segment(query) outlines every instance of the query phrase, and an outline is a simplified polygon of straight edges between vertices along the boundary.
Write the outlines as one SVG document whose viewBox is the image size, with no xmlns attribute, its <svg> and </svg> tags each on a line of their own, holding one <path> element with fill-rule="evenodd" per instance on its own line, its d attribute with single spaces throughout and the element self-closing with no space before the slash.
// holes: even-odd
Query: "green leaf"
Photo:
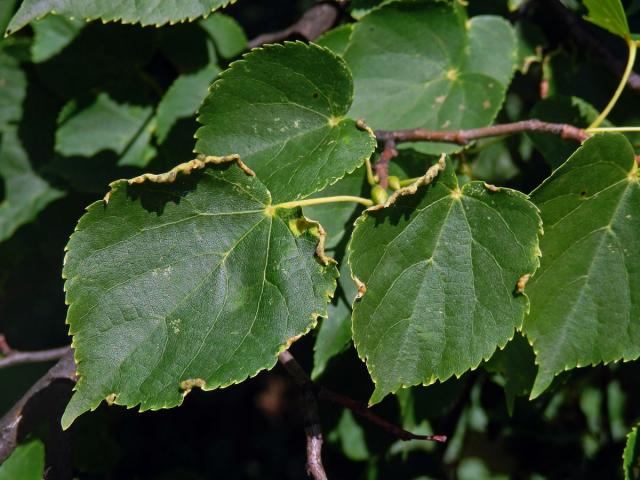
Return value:
<svg viewBox="0 0 640 480">
<path fill-rule="evenodd" d="M 640 479 L 640 443 L 637 442 L 638 427 L 636 426 L 628 434 L 625 448 L 623 454 L 623 462 L 624 480 L 636 480 Z"/>
<path fill-rule="evenodd" d="M 22 225 L 35 219 L 38 213 L 50 203 L 64 195 L 62 191 L 53 188 L 32 170 L 28 156 L 21 143 L 14 127 L 7 127 L 2 135 L 0 150 L 0 178 L 4 178 L 5 188 L 5 198 L 0 204 L 0 242 L 8 238 Z"/>
<path fill-rule="evenodd" d="M 549 386 L 554 376 L 568 369 L 606 362 L 636 359 L 640 354 L 640 260 L 637 253 L 640 248 L 640 190 L 637 167 L 632 146 L 621 134 L 600 134 L 589 139 L 532 194 L 532 200 L 540 209 L 545 231 L 541 242 L 542 258 L 540 269 L 526 287 L 531 301 L 531 310 L 524 324 L 524 331 L 533 345 L 539 369 L 531 395 L 534 399 Z"/>
<path fill-rule="evenodd" d="M 353 29 L 353 24 L 348 23 L 339 26 L 327 32 L 317 39 L 315 41 L 316 44 L 329 49 L 339 55 L 343 55 L 347 48 L 350 36 Z"/>
<path fill-rule="evenodd" d="M 174 0 L 168 0 L 160 2 L 156 0 L 122 0 L 118 1 L 108 0 L 24 0 L 8 26 L 6 34 L 12 34 L 29 23 L 50 14 L 54 14 L 83 19 L 87 21 L 99 19 L 104 22 L 117 21 L 124 23 L 138 23 L 144 26 L 149 25 L 159 26 L 168 23 L 172 24 L 185 21 L 192 21 L 200 17 L 207 16 L 213 11 L 230 3 L 235 0 L 184 0 L 179 2 Z"/>
<path fill-rule="evenodd" d="M 353 72 L 355 87 L 355 99 L 350 115 L 364 118 L 372 129 L 389 130 L 421 127 L 430 129 L 449 130 L 487 126 L 493 121 L 503 102 L 508 81 L 515 66 L 517 47 L 514 33 L 505 21 L 487 16 L 471 21 L 468 30 L 466 15 L 462 8 L 450 3 L 427 0 L 409 0 L 389 3 L 374 10 L 355 24 L 344 57 Z M 425 153 L 436 153 L 459 150 L 459 146 L 423 142 L 418 148 Z"/>
<path fill-rule="evenodd" d="M 0 130 L 4 129 L 8 123 L 18 121 L 22 115 L 22 104 L 26 96 L 27 80 L 16 59 L 1 50 L 0 51 Z"/>
<path fill-rule="evenodd" d="M 478 145 L 481 149 L 479 153 L 473 161 L 472 166 L 471 165 L 474 178 L 492 183 L 500 184 L 512 179 L 520 172 L 514 162 L 506 141 L 498 139 L 491 139 L 484 142 L 479 142 Z"/>
<path fill-rule="evenodd" d="M 102 400 L 145 410 L 178 406 L 193 386 L 210 390 L 238 383 L 275 364 L 278 352 L 286 349 L 289 343 L 315 326 L 319 316 L 326 316 L 327 303 L 335 288 L 336 269 L 332 264 L 324 265 L 315 257 L 319 226 L 303 217 L 300 210 L 272 209 L 270 193 L 259 180 L 233 165 L 216 165 L 238 158 L 234 156 L 225 158 L 211 157 L 181 165 L 165 175 L 145 175 L 129 181 L 114 181 L 108 201 L 91 204 L 69 241 L 63 274 L 69 307 L 68 318 L 78 367 L 79 383 L 62 420 L 66 428 L 79 414 L 97 407 Z"/>
<path fill-rule="evenodd" d="M 517 285 L 522 276 L 533 273 L 538 265 L 538 235 L 541 226 L 536 207 L 522 194 L 513 190 L 489 188 L 481 182 L 470 182 L 459 188 L 453 167 L 448 163 L 432 184 L 418 190 L 415 195 L 402 196 L 391 206 L 375 211 L 370 209 L 359 218 L 349 247 L 352 275 L 365 285 L 367 293 L 354 304 L 353 323 L 354 342 L 361 358 L 365 360 L 376 387 L 370 402 L 374 403 L 401 387 L 422 384 L 428 385 L 475 368 L 513 337 L 515 328 L 520 327 L 528 305 L 527 297 L 517 292 Z"/>
<path fill-rule="evenodd" d="M 91 105 L 66 117 L 56 132 L 56 151 L 65 156 L 81 156 L 90 157 L 104 150 L 110 150 L 121 156 L 127 148 L 144 129 L 149 121 L 152 111 L 151 107 L 146 107 L 117 103 L 111 99 L 107 93 L 101 93 Z"/>
<path fill-rule="evenodd" d="M 157 127 L 156 134 L 160 143 L 164 142 L 174 124 L 181 118 L 188 118 L 195 114 L 198 108 L 207 94 L 209 86 L 220 70 L 217 65 L 212 64 L 196 72 L 182 75 L 178 77 L 167 91 L 157 107 Z"/>
<path fill-rule="evenodd" d="M 620 0 L 583 0 L 588 10 L 588 15 L 583 18 L 612 33 L 625 39 L 629 39 L 631 35 L 625 12 Z"/>
<path fill-rule="evenodd" d="M 534 380 L 536 372 L 535 363 L 535 357 L 531 347 L 522 335 L 516 334 L 512 340 L 508 343 L 504 349 L 498 350 L 485 365 L 485 369 L 490 372 L 497 374 L 495 381 L 504 387 L 508 411 L 511 416 L 513 413 L 515 398 L 518 396 L 526 396 L 530 393 Z"/>
<path fill-rule="evenodd" d="M 371 132 L 360 130 L 354 120 L 345 117 L 352 101 L 352 80 L 348 68 L 342 59 L 328 50 L 315 45 L 288 42 L 284 45 L 273 45 L 254 50 L 221 74 L 211 88 L 210 93 L 200 110 L 199 120 L 204 126 L 197 131 L 196 151 L 208 155 L 224 155 L 237 152 L 255 172 L 272 194 L 274 202 L 298 200 L 322 189 L 363 164 L 375 149 L 375 140 Z"/>
<path fill-rule="evenodd" d="M 77 19 L 71 19 L 60 16 L 49 16 L 33 23 L 34 37 L 31 47 L 31 55 L 33 63 L 39 63 L 45 61 L 50 58 L 59 53 L 69 44 L 74 40 L 84 26 L 84 21 Z"/>
<path fill-rule="evenodd" d="M 328 317 L 322 320 L 314 346 L 314 356 L 313 369 L 311 375 L 312 379 L 317 379 L 325 370 L 330 359 L 347 350 L 351 342 L 351 309 L 343 298 L 337 297 L 330 305 L 328 309 Z"/>
<path fill-rule="evenodd" d="M 356 461 L 364 461 L 369 459 L 371 455 L 368 449 L 364 430 L 358 423 L 351 412 L 344 408 L 339 421 L 334 430 L 329 433 L 328 440 L 333 443 L 340 443 L 342 453 L 351 460 Z"/>
<path fill-rule="evenodd" d="M 472 17 L 467 23 L 469 50 L 463 70 L 484 74 L 497 80 L 506 87 L 510 83 L 518 61 L 518 47 L 516 34 L 510 23 L 502 17 L 486 15 Z"/>
<path fill-rule="evenodd" d="M 362 208 L 360 205 L 350 202 L 338 202 L 304 207 L 303 211 L 307 217 L 317 220 L 324 228 L 327 235 L 325 247 L 328 250 L 332 250 L 339 246 L 343 241 L 347 233 L 351 228 L 355 219 L 357 211 Z M 363 192 L 366 181 L 364 168 L 360 168 L 341 179 L 336 183 L 311 196 L 314 197 L 324 197 L 345 195 L 352 196 L 366 196 Z"/>
<path fill-rule="evenodd" d="M 208 18 L 200 21 L 200 25 L 209 35 L 215 43 L 217 52 L 225 59 L 229 59 L 237 56 L 243 52 L 247 46 L 247 39 L 243 29 L 233 18 L 227 15 L 216 13 Z"/>
<path fill-rule="evenodd" d="M 18 446 L 2 465 L 0 465 L 0 480 L 41 480 L 44 474 L 45 460 L 45 452 L 43 443 L 39 440 L 33 440 Z"/>
</svg>

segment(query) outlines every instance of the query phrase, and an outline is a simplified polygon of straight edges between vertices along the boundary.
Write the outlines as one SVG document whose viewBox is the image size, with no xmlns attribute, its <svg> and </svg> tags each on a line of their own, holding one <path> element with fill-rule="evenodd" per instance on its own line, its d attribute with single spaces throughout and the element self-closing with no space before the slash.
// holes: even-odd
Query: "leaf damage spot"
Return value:
<svg viewBox="0 0 640 480">
<path fill-rule="evenodd" d="M 117 398 L 117 394 L 115 393 L 110 393 L 105 399 L 108 405 L 111 406 L 115 403 Z"/>
<path fill-rule="evenodd" d="M 516 284 L 516 293 L 520 294 L 524 293 L 525 287 L 531 276 L 532 275 L 527 273 L 527 274 L 522 275 L 518 280 Z"/>
<path fill-rule="evenodd" d="M 236 162 L 239 168 L 245 172 L 248 176 L 255 176 L 255 173 L 245 164 L 241 160 L 239 155 L 235 154 L 221 157 L 215 156 L 200 155 L 195 159 L 177 166 L 165 173 L 157 174 L 146 173 L 128 180 L 129 185 L 137 184 L 141 184 L 147 181 L 157 183 L 173 183 L 179 175 L 188 175 L 194 171 L 202 169 L 209 165 L 219 165 L 227 163 Z"/>
<path fill-rule="evenodd" d="M 357 300 L 361 299 L 366 293 L 367 289 L 366 285 L 357 277 L 353 275 L 353 279 L 356 284 L 357 288 L 357 292 L 356 299 Z"/>
<path fill-rule="evenodd" d="M 334 259 L 326 255 L 325 250 L 325 245 L 327 236 L 326 232 L 320 223 L 302 216 L 289 220 L 289 227 L 291 231 L 295 236 L 299 236 L 306 232 L 318 238 L 318 243 L 316 247 L 316 255 L 321 264 L 325 266 L 338 263 Z"/>
<path fill-rule="evenodd" d="M 458 70 L 454 68 L 447 71 L 446 76 L 450 81 L 454 81 L 457 80 L 458 76 Z"/>
<path fill-rule="evenodd" d="M 199 378 L 195 378 L 193 379 L 189 379 L 185 380 L 180 383 L 180 388 L 183 392 L 182 394 L 184 398 L 190 393 L 193 388 L 197 388 L 204 389 L 206 388 L 206 383 L 203 379 Z"/>
<path fill-rule="evenodd" d="M 492 192 L 500 192 L 501 190 L 501 188 L 489 183 L 485 182 L 484 183 L 484 187 L 488 190 Z"/>
<path fill-rule="evenodd" d="M 487 110 L 491 108 L 492 104 L 491 103 L 487 98 L 486 100 L 484 100 L 482 104 L 483 108 L 483 109 Z"/>
</svg>

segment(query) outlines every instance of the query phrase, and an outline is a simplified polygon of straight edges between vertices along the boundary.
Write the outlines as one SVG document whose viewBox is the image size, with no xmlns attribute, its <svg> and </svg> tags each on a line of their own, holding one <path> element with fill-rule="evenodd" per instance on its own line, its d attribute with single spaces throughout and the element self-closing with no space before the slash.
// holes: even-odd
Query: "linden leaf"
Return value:
<svg viewBox="0 0 640 480">
<path fill-rule="evenodd" d="M 361 286 L 362 298 L 354 303 L 353 322 L 354 342 L 361 358 L 365 361 L 376 386 L 370 402 L 378 402 L 387 394 L 407 386 L 434 383 L 475 368 L 511 339 L 528 309 L 528 300 L 517 288 L 538 267 L 538 236 L 541 226 L 536 207 L 521 193 L 507 189 L 501 189 L 478 182 L 471 182 L 459 187 L 453 167 L 447 162 L 447 168 L 429 185 L 421 188 L 413 195 L 402 196 L 387 208 L 367 211 L 358 219 L 349 248 L 352 275 Z"/>
<path fill-rule="evenodd" d="M 352 95 L 352 80 L 349 70 L 342 59 L 327 49 L 311 44 L 288 42 L 284 45 L 273 45 L 254 50 L 221 74 L 211 88 L 210 93 L 200 110 L 199 120 L 204 126 L 197 131 L 196 151 L 208 155 L 225 155 L 237 152 L 255 172 L 272 194 L 274 203 L 303 198 L 333 183 L 358 167 L 370 156 L 375 147 L 375 140 L 371 132 L 359 129 L 355 121 L 345 116 L 351 105 Z"/>
<path fill-rule="evenodd" d="M 193 386 L 209 390 L 239 382 L 275 365 L 277 354 L 316 325 L 318 316 L 326 316 L 327 303 L 335 288 L 336 268 L 315 258 L 320 227 L 302 216 L 300 209 L 273 209 L 269 192 L 250 170 L 217 163 L 238 159 L 234 156 L 223 158 L 213 157 L 184 164 L 163 175 L 148 174 L 129 181 L 114 181 L 107 203 L 100 201 L 90 206 L 71 237 L 63 272 L 69 307 L 68 318 L 80 379 L 62 421 L 67 428 L 78 415 L 99 405 L 102 400 L 145 410 L 178 406 Z"/>
<path fill-rule="evenodd" d="M 532 200 L 540 209 L 546 232 L 541 242 L 542 258 L 540 269 L 526 287 L 531 301 L 531 310 L 524 324 L 524 331 L 533 346 L 539 368 L 531 395 L 534 399 L 549 386 L 554 376 L 568 369 L 606 362 L 636 359 L 640 354 L 640 259 L 637 253 L 640 249 L 640 185 L 638 179 L 638 169 L 631 144 L 621 134 L 600 134 L 589 139 L 532 194 Z"/>
<path fill-rule="evenodd" d="M 24 0 L 7 27 L 6 34 L 11 34 L 33 21 L 53 13 L 75 18 L 80 18 L 87 21 L 99 19 L 104 22 L 117 21 L 124 23 L 138 23 L 144 26 L 149 25 L 159 26 L 168 23 L 174 23 L 194 20 L 200 17 L 205 17 L 215 10 L 235 1 L 236 0 L 164 0 L 160 1 L 154 0 Z"/>
<path fill-rule="evenodd" d="M 451 3 L 428 0 L 410 0 L 388 3 L 372 11 L 355 24 L 344 57 L 353 73 L 355 88 L 355 99 L 350 115 L 364 118 L 372 129 L 393 130 L 420 127 L 441 130 L 451 130 L 487 126 L 493 121 L 503 102 L 506 90 L 517 61 L 517 44 L 515 34 L 508 22 L 489 15 L 470 20 L 468 28 L 466 14 L 462 8 Z M 457 150 L 458 146 L 431 143 L 419 145 L 420 150 L 426 153 L 437 153 Z"/>
</svg>

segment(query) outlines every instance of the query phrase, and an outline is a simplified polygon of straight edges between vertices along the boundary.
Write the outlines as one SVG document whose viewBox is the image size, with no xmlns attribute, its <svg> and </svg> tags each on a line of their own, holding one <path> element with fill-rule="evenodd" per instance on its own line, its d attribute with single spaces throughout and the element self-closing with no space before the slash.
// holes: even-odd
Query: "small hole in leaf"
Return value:
<svg viewBox="0 0 640 480">
<path fill-rule="evenodd" d="M 585 197 L 587 194 L 588 193 L 584 190 L 580 192 L 580 196 L 583 197 Z"/>
<path fill-rule="evenodd" d="M 319 93 L 317 92 L 315 92 L 312 94 L 313 98 L 317 98 L 319 97 Z"/>
</svg>

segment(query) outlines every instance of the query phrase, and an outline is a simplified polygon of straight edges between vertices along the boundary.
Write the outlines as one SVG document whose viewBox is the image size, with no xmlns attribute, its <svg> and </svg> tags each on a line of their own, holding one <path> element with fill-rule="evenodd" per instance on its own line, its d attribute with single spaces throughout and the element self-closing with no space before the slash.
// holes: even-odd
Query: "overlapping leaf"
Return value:
<svg viewBox="0 0 640 480">
<path fill-rule="evenodd" d="M 84 25 L 83 21 L 76 19 L 71 19 L 61 16 L 49 16 L 33 23 L 34 37 L 31 47 L 32 57 L 32 61 L 35 63 L 43 62 L 57 54 L 65 48 L 70 43 L 74 40 Z"/>
<path fill-rule="evenodd" d="M 135 180 L 114 182 L 108 201 L 91 204 L 70 240 L 64 270 L 69 308 L 68 316 L 80 379 L 62 422 L 66 427 L 80 414 L 95 407 L 103 400 L 129 406 L 139 405 L 144 410 L 178 406 L 186 392 L 195 386 L 208 390 L 237 383 L 276 363 L 276 356 L 288 343 L 314 326 L 318 316 L 326 316 L 326 304 L 335 287 L 336 270 L 332 264 L 324 264 L 315 256 L 319 227 L 302 216 L 300 210 L 272 209 L 270 193 L 259 180 L 234 165 L 214 165 L 229 159 L 211 158 L 183 164 L 165 175 L 146 175 Z"/>
<path fill-rule="evenodd" d="M 86 108 L 65 118 L 63 122 L 56 132 L 56 152 L 66 156 L 92 156 L 103 150 L 110 150 L 122 156 L 119 164 L 145 166 L 144 151 L 148 144 L 151 137 L 152 129 L 149 124 L 153 113 L 152 107 L 147 107 L 117 103 L 105 93 L 101 93 L 94 102 Z"/>
<path fill-rule="evenodd" d="M 376 387 L 370 402 L 376 402 L 400 387 L 442 381 L 476 367 L 484 359 L 488 359 L 498 346 L 504 346 L 521 324 L 529 303 L 526 296 L 518 292 L 517 284 L 522 277 L 535 271 L 538 264 L 538 239 L 540 220 L 535 206 L 521 193 L 506 189 L 487 188 L 482 182 L 471 182 L 459 188 L 453 167 L 448 165 L 431 185 L 419 189 L 415 195 L 403 196 L 390 206 L 381 210 L 367 212 L 358 219 L 349 249 L 352 274 L 361 284 L 362 299 L 354 303 L 353 324 L 354 341 L 359 354 L 365 360 Z"/>
<path fill-rule="evenodd" d="M 224 155 L 237 152 L 270 190 L 275 202 L 289 201 L 305 197 L 324 188 L 360 166 L 375 148 L 375 140 L 370 133 L 357 127 L 355 121 L 346 117 L 352 101 L 352 78 L 344 61 L 327 49 L 298 42 L 269 46 L 251 52 L 218 77 L 200 111 L 199 121 L 204 125 L 197 131 L 196 151 L 208 155 Z"/>
<path fill-rule="evenodd" d="M 531 301 L 531 311 L 524 323 L 524 331 L 533 345 L 539 369 L 531 396 L 536 397 L 550 384 L 554 376 L 567 369 L 605 362 L 634 359 L 640 356 L 640 215 L 640 186 L 633 148 L 623 136 L 618 134 L 605 134 L 592 137 L 532 194 L 532 200 L 540 209 L 546 232 L 541 242 L 542 258 L 540 269 L 526 287 Z"/>
<path fill-rule="evenodd" d="M 428 0 L 413 0 L 388 3 L 374 10 L 355 24 L 344 57 L 353 72 L 355 87 L 355 98 L 351 114 L 365 119 L 372 128 L 386 130 L 421 127 L 435 129 L 454 129 L 486 126 L 492 122 L 503 102 L 505 91 L 515 67 L 517 52 L 516 37 L 507 21 L 496 17 L 480 17 L 471 21 L 467 31 L 465 10 L 453 4 Z M 421 146 L 421 150 L 431 154 L 456 147 L 430 144 Z"/>
<path fill-rule="evenodd" d="M 7 28 L 7 34 L 13 33 L 33 21 L 53 13 L 70 17 L 80 18 L 85 20 L 120 21 L 124 23 L 138 23 L 142 25 L 158 25 L 194 20 L 200 17 L 206 16 L 213 11 L 230 3 L 235 0 L 164 0 L 160 1 L 154 0 L 24 0 Z"/>
<path fill-rule="evenodd" d="M 7 127 L 3 133 L 0 142 L 0 177 L 4 179 L 5 187 L 5 198 L 0 204 L 0 241 L 5 240 L 11 236 L 18 227 L 33 220 L 41 210 L 53 201 L 63 196 L 63 192 L 52 187 L 33 171 L 26 152 L 21 143 L 15 127 Z"/>
</svg>

